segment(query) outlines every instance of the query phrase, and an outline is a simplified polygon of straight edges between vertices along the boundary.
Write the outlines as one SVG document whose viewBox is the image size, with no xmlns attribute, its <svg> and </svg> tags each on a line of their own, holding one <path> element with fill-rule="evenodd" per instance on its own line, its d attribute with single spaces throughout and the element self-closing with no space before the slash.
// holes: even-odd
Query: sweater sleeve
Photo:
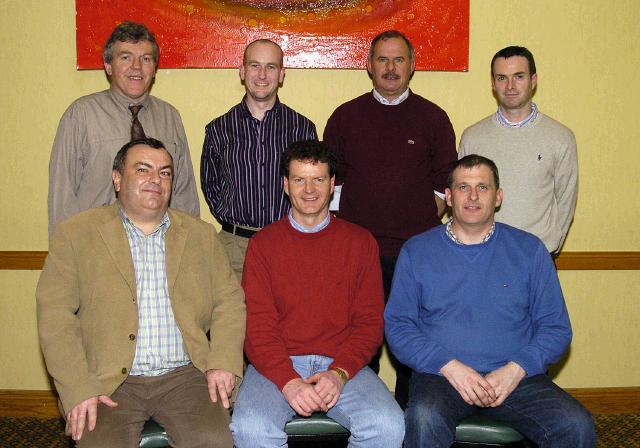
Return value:
<svg viewBox="0 0 640 448">
<path fill-rule="evenodd" d="M 455 133 L 452 125 L 445 111 L 439 110 L 439 114 L 435 115 L 433 122 L 433 126 L 431 140 L 431 151 L 432 155 L 431 160 L 431 173 L 434 190 L 443 193 L 447 185 L 447 180 L 454 164 L 458 157 L 455 145 Z"/>
<path fill-rule="evenodd" d="M 341 185 L 343 184 L 347 174 L 347 166 L 345 158 L 344 145 L 344 138 L 341 134 L 340 129 L 341 113 L 341 109 L 337 108 L 333 113 L 328 120 L 323 133 L 323 140 L 331 149 L 335 155 L 338 161 L 336 180 L 336 185 Z"/>
<path fill-rule="evenodd" d="M 420 328 L 420 306 L 422 291 L 416 279 L 413 271 L 410 251 L 404 246 L 399 256 L 394 275 L 393 284 L 389 300 L 384 313 L 386 340 L 394 356 L 402 363 L 421 373 L 439 374 L 440 368 L 455 357 L 439 344 L 429 339 L 429 335 Z"/>
<path fill-rule="evenodd" d="M 281 390 L 288 381 L 299 377 L 292 364 L 279 328 L 279 319 L 271 287 L 271 273 L 269 268 L 268 255 L 260 246 L 257 239 L 250 239 L 245 259 L 242 283 L 246 298 L 247 314 L 247 331 L 245 343 L 245 352 L 249 360 L 258 371 L 272 382 Z"/>
<path fill-rule="evenodd" d="M 350 304 L 350 331 L 349 336 L 334 355 L 334 360 L 330 368 L 339 367 L 347 371 L 350 379 L 361 370 L 372 358 L 382 343 L 383 333 L 383 292 L 378 247 L 372 236 L 367 235 L 367 241 L 363 246 L 362 254 L 356 258 L 359 265 L 357 281 L 355 285 L 354 297 Z"/>
<path fill-rule="evenodd" d="M 562 150 L 555 165 L 554 180 L 554 194 L 558 209 L 558 223 L 560 224 L 562 235 L 561 240 L 558 245 L 558 251 L 563 243 L 574 215 L 577 200 L 578 180 L 578 173 L 577 150 L 575 136 L 568 130 L 569 135 L 566 142 L 562 142 Z"/>
<path fill-rule="evenodd" d="M 528 376 L 544 373 L 549 365 L 559 360 L 568 347 L 572 338 L 572 332 L 568 314 L 555 268 L 553 262 L 544 245 L 540 242 L 534 258 L 530 281 L 530 297 L 529 310 L 533 327 L 533 336 L 530 342 L 526 345 L 511 359 L 520 365 L 526 372 Z"/>
</svg>

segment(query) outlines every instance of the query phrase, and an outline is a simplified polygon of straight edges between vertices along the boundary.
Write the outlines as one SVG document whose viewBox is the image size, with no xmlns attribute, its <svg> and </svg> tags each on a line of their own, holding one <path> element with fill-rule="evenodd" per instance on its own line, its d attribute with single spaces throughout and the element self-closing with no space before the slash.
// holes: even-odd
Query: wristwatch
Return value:
<svg viewBox="0 0 640 448">
<path fill-rule="evenodd" d="M 338 367 L 335 367 L 330 369 L 330 371 L 335 372 L 344 384 L 348 383 L 349 378 L 347 373 L 345 370 Z"/>
</svg>

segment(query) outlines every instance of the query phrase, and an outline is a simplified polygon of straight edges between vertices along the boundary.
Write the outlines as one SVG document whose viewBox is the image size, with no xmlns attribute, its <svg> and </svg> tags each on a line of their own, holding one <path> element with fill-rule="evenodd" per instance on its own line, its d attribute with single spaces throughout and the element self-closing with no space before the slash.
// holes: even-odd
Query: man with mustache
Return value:
<svg viewBox="0 0 640 448">
<path fill-rule="evenodd" d="M 439 224 L 445 206 L 443 193 L 451 167 L 457 158 L 454 131 L 447 114 L 435 104 L 412 92 L 408 86 L 415 68 L 414 49 L 407 37 L 397 31 L 386 31 L 373 38 L 366 67 L 373 81 L 373 90 L 338 107 L 329 119 L 324 132 L 324 141 L 336 152 L 339 162 L 336 186 L 340 217 L 365 227 L 373 234 L 379 245 L 385 298 L 388 297 L 396 261 L 402 245 L 409 238 Z M 403 408 L 406 402 L 410 370 L 397 365 L 396 397 Z M 377 362 L 371 365 L 377 370 Z"/>
<path fill-rule="evenodd" d="M 111 85 L 110 89 L 79 98 L 67 109 L 61 118 L 50 156 L 48 205 L 50 238 L 56 224 L 82 211 L 115 202 L 115 195 L 111 182 L 111 164 L 118 149 L 130 140 L 147 136 L 156 138 L 164 142 L 167 150 L 173 158 L 174 174 L 171 207 L 199 216 L 199 203 L 187 139 L 179 113 L 173 106 L 149 94 L 156 75 L 159 57 L 159 47 L 153 34 L 142 24 L 127 21 L 116 26 L 104 45 L 103 56 L 104 68 Z"/>
</svg>

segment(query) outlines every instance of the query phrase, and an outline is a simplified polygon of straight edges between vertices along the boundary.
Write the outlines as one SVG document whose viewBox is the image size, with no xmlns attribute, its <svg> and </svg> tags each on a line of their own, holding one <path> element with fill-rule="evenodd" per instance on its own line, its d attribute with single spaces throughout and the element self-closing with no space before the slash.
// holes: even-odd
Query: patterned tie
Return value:
<svg viewBox="0 0 640 448">
<path fill-rule="evenodd" d="M 131 136 L 131 140 L 135 140 L 139 139 L 146 138 L 143 128 L 138 118 L 138 114 L 140 110 L 143 106 L 141 105 L 133 105 L 128 107 L 132 114 Z"/>
</svg>

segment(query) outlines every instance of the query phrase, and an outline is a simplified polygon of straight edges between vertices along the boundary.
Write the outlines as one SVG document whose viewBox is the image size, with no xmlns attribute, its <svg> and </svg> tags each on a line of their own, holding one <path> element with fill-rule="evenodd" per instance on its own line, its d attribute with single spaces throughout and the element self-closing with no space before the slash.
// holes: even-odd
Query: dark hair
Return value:
<svg viewBox="0 0 640 448">
<path fill-rule="evenodd" d="M 458 160 L 454 165 L 448 177 L 447 182 L 448 187 L 451 189 L 453 184 L 453 175 L 455 170 L 461 167 L 470 169 L 471 168 L 483 165 L 488 167 L 492 172 L 495 185 L 497 190 L 500 186 L 499 175 L 497 166 L 491 159 L 475 154 L 470 154 Z"/>
<path fill-rule="evenodd" d="M 369 62 L 373 60 L 374 50 L 377 43 L 381 40 L 385 40 L 393 38 L 399 38 L 403 40 L 406 44 L 409 50 L 409 56 L 412 63 L 414 60 L 414 47 L 406 36 L 402 33 L 396 30 L 387 30 L 375 36 L 372 41 L 370 47 L 368 55 Z"/>
<path fill-rule="evenodd" d="M 254 44 L 258 43 L 267 44 L 271 44 L 278 48 L 278 49 L 280 53 L 280 65 L 282 69 L 283 63 L 283 51 L 279 44 L 276 43 L 269 39 L 263 38 L 252 41 L 245 48 L 243 54 L 243 66 L 246 62 L 246 57 L 248 49 Z"/>
<path fill-rule="evenodd" d="M 167 152 L 173 164 L 173 158 L 171 154 L 166 149 L 165 145 L 160 141 L 156 139 L 147 137 L 147 138 L 136 139 L 131 141 L 127 143 L 119 150 L 114 159 L 113 166 L 113 170 L 115 170 L 122 174 L 124 173 L 124 168 L 127 154 L 130 148 L 139 145 L 144 145 L 156 149 L 161 149 Z"/>
<path fill-rule="evenodd" d="M 491 72 L 493 76 L 493 69 L 494 63 L 497 58 L 504 58 L 506 59 L 515 56 L 519 56 L 524 57 L 527 59 L 529 67 L 529 74 L 532 75 L 536 74 L 536 68 L 534 58 L 531 52 L 527 48 L 519 46 L 509 46 L 497 52 L 493 57 L 491 63 Z"/>
<path fill-rule="evenodd" d="M 332 178 L 336 174 L 337 168 L 337 158 L 328 146 L 324 143 L 317 140 L 305 140 L 292 143 L 287 147 L 282 156 L 281 161 L 281 173 L 288 178 L 290 173 L 289 171 L 290 163 L 295 160 L 300 161 L 311 161 L 315 163 L 327 163 L 329 168 L 329 174 Z"/>
<path fill-rule="evenodd" d="M 147 41 L 151 43 L 153 48 L 152 52 L 155 65 L 157 68 L 159 57 L 159 48 L 154 35 L 144 24 L 137 23 L 129 21 L 125 21 L 114 28 L 114 29 L 104 45 L 103 52 L 103 62 L 110 64 L 112 61 L 114 44 L 118 41 L 123 42 L 137 43 L 141 41 Z"/>
</svg>

